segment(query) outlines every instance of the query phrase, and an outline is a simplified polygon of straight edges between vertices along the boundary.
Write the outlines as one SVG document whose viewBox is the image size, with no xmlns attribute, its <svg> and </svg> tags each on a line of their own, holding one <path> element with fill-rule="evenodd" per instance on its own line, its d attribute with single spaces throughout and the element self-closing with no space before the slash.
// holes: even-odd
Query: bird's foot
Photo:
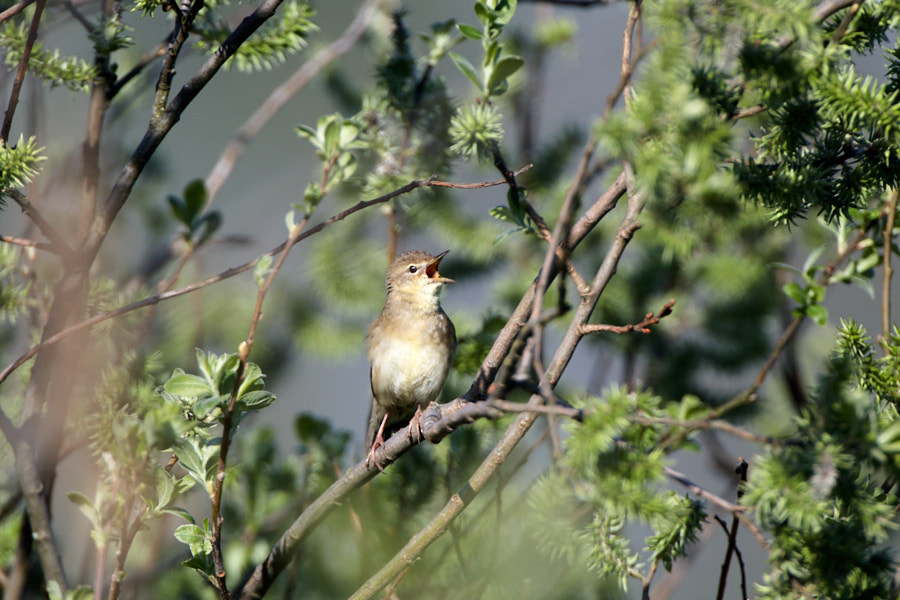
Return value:
<svg viewBox="0 0 900 600">
<path fill-rule="evenodd" d="M 384 472 L 384 469 L 378 461 L 375 456 L 376 450 L 384 445 L 383 440 L 380 435 L 378 436 L 369 451 L 366 457 L 366 467 L 368 468 L 371 462 L 377 467 L 379 471 Z"/>
<path fill-rule="evenodd" d="M 421 405 L 418 405 L 416 411 L 410 420 L 408 429 L 409 441 L 413 443 L 413 432 L 415 432 L 415 442 L 420 444 L 424 437 L 424 433 L 421 424 L 421 419 L 424 413 Z"/>
<path fill-rule="evenodd" d="M 383 447 L 384 445 L 383 433 L 388 419 L 388 415 L 386 412 L 384 417 L 377 432 L 372 445 L 366 457 L 366 467 L 369 467 L 370 462 L 375 464 L 379 471 L 384 472 L 384 468 L 380 465 L 375 456 L 376 451 L 379 447 Z"/>
</svg>

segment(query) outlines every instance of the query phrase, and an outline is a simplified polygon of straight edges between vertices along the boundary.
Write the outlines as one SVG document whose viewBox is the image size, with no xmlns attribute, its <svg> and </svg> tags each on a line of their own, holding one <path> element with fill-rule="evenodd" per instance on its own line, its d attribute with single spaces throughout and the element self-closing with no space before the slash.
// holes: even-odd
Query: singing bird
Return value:
<svg viewBox="0 0 900 600">
<path fill-rule="evenodd" d="M 435 256 L 421 251 L 409 251 L 398 256 L 390 266 L 386 279 L 386 299 L 384 309 L 370 327 L 367 337 L 367 353 L 371 364 L 370 373 L 372 403 L 366 439 L 367 465 L 370 460 L 382 469 L 374 459 L 376 449 L 384 443 L 385 427 L 410 420 L 410 434 L 418 427 L 422 409 L 438 397 L 447 376 L 457 342 L 453 324 L 440 306 L 439 296 L 444 284 L 456 282 L 438 273 L 439 264 L 449 250 Z"/>
</svg>

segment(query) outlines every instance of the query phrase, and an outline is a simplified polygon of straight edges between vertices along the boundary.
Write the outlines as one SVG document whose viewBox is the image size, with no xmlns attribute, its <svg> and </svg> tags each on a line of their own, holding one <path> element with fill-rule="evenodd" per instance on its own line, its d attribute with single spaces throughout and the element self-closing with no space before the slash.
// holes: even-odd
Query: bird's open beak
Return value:
<svg viewBox="0 0 900 600">
<path fill-rule="evenodd" d="M 440 275 L 438 271 L 439 264 L 442 259 L 450 251 L 447 250 L 436 256 L 434 260 L 426 266 L 426 273 L 428 278 L 434 282 L 447 283 L 455 283 L 454 279 L 447 278 Z"/>
</svg>

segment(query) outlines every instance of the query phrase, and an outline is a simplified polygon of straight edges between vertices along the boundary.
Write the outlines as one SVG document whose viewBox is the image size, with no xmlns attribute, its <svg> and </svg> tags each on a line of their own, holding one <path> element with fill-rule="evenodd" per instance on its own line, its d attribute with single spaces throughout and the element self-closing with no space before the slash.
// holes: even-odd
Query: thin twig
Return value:
<svg viewBox="0 0 900 600">
<path fill-rule="evenodd" d="M 15 15 L 20 13 L 27 7 L 32 4 L 36 0 L 22 0 L 5 10 L 0 13 L 0 23 Z"/>
<path fill-rule="evenodd" d="M 8 104 L 0 132 L 0 147 L 8 144 L 12 122 L 16 109 L 21 89 L 28 66 L 33 48 L 37 38 L 38 28 L 47 0 L 36 0 L 35 8 L 29 28 L 16 76 L 13 83 Z"/>
<path fill-rule="evenodd" d="M 887 342 L 890 338 L 891 330 L 891 280 L 893 272 L 891 259 L 892 253 L 893 232 L 898 203 L 898 197 L 900 197 L 900 188 L 895 188 L 891 194 L 890 199 L 886 207 L 886 222 L 883 232 L 883 280 L 881 309 L 882 331 L 882 342 L 885 352 L 887 351 Z"/>
<path fill-rule="evenodd" d="M 155 48 L 146 54 L 139 60 L 135 66 L 122 76 L 117 78 L 114 83 L 110 86 L 108 93 L 108 99 L 110 100 L 116 96 L 124 87 L 128 83 L 140 74 L 149 65 L 166 54 L 168 42 L 167 40 L 157 44 Z"/>
<path fill-rule="evenodd" d="M 723 563 L 721 567 L 716 600 L 723 600 L 727 581 L 727 576 L 730 566 L 732 554 L 736 548 L 736 543 L 737 533 L 740 521 L 736 513 L 732 515 L 732 525 L 728 534 L 728 543 Z M 741 457 L 736 472 L 739 476 L 739 480 L 737 494 L 737 499 L 739 503 L 743 495 L 743 486 L 747 480 L 748 463 Z"/>
<path fill-rule="evenodd" d="M 767 551 L 769 550 L 769 545 L 756 525 L 744 513 L 750 507 L 732 503 L 711 492 L 699 486 L 689 479 L 683 474 L 668 467 L 664 467 L 664 471 L 668 477 L 684 486 L 692 493 L 697 496 L 715 504 L 737 516 L 754 536 L 762 548 Z"/>
<path fill-rule="evenodd" d="M 642 321 L 636 323 L 623 326 L 618 326 L 603 324 L 586 324 L 581 327 L 582 333 L 586 334 L 603 331 L 611 332 L 619 334 L 630 333 L 636 331 L 640 333 L 650 333 L 649 327 L 657 324 L 665 317 L 671 314 L 675 303 L 674 298 L 665 303 L 663 307 L 657 314 L 652 313 L 647 313 Z"/>
<path fill-rule="evenodd" d="M 381 0 L 366 0 L 359 9 L 355 17 L 343 33 L 326 47 L 319 51 L 271 93 L 245 122 L 225 147 L 206 179 L 207 197 L 207 207 L 211 205 L 225 181 L 231 173 L 238 159 L 248 144 L 280 109 L 309 83 L 323 69 L 352 49 L 365 31 L 376 13 Z"/>
<path fill-rule="evenodd" d="M 704 430 L 720 430 L 748 441 L 772 446 L 791 445 L 785 441 L 774 437 L 757 434 L 751 431 L 741 428 L 721 419 L 699 419 L 684 421 L 669 417 L 654 417 L 639 414 L 628 417 L 631 422 L 642 425 L 655 425 L 659 424 L 683 428 L 691 431 Z"/>
<path fill-rule="evenodd" d="M 6 190 L 7 195 L 17 203 L 24 214 L 32 220 L 44 236 L 49 240 L 52 247 L 52 251 L 59 255 L 64 259 L 73 255 L 73 251 L 64 238 L 49 222 L 35 206 L 30 201 L 27 196 L 15 189 Z"/>
<path fill-rule="evenodd" d="M 348 494 L 376 476 L 379 471 L 361 460 L 307 507 L 283 534 L 264 561 L 257 566 L 241 592 L 240 600 L 257 600 L 263 597 L 306 537 Z M 483 397 L 526 321 L 533 301 L 535 284 L 531 285 L 496 338 L 470 388 L 463 397 L 468 401 Z M 567 249 L 573 250 L 612 208 L 625 191 L 620 177 L 573 226 L 567 241 Z M 640 209 L 632 201 L 626 222 L 621 228 L 595 280 L 594 290 L 601 290 L 614 272 L 616 264 L 636 227 L 633 221 Z M 523 413 L 516 420 L 492 455 L 498 457 L 511 450 L 535 419 L 535 414 Z M 386 441 L 375 460 L 381 464 L 386 464 L 413 446 L 412 438 L 402 430 Z M 564 339 L 565 350 L 559 362 L 555 362 L 549 375 L 558 377 L 574 349 L 581 337 L 571 330 Z M 470 480 L 480 487 L 502 460 L 484 462 Z M 433 429 L 453 429 L 466 421 L 455 422 L 451 413 L 437 420 Z M 471 487 L 452 496 L 448 510 L 472 497 L 475 493 Z M 577 317 L 583 320 L 590 314 L 585 299 Z M 457 506 L 460 512 L 464 506 Z"/>
<path fill-rule="evenodd" d="M 253 268 L 261 257 L 258 257 L 241 265 L 227 269 L 204 280 L 167 292 L 151 296 L 105 313 L 100 314 L 70 326 L 49 337 L 31 348 L 6 367 L 0 374 L 0 383 L 6 380 L 13 371 L 44 349 L 77 332 L 118 316 L 180 296 L 196 291 L 237 275 Z M 301 234 L 296 241 L 298 242 L 355 213 L 375 205 L 386 202 L 398 196 L 423 187 L 431 187 L 439 184 L 446 188 L 470 184 L 456 184 L 431 180 L 414 180 L 409 183 L 393 191 L 373 199 L 361 202 L 336 214 Z M 286 241 L 261 256 L 272 256 L 284 250 Z M 505 179 L 487 183 L 485 187 L 505 184 Z"/>
<path fill-rule="evenodd" d="M 284 247 L 264 283 L 259 289 L 247 336 L 239 348 L 239 362 L 228 406 L 223 415 L 222 424 L 223 428 L 219 450 L 217 473 L 213 492 L 212 505 L 213 538 L 212 543 L 216 583 L 223 600 L 230 600 L 231 596 L 227 586 L 224 561 L 221 549 L 221 534 L 224 517 L 221 511 L 221 502 L 226 472 L 227 456 L 230 446 L 234 414 L 240 388 L 243 383 L 248 359 L 254 343 L 255 334 L 262 315 L 262 308 L 265 298 L 290 251 L 299 239 L 308 220 L 306 216 L 300 223 L 292 227 Z"/>
<path fill-rule="evenodd" d="M 40 242 L 29 239 L 21 238 L 13 236 L 0 235 L 0 242 L 26 247 L 31 247 L 43 250 L 53 251 L 54 246 L 44 242 Z"/>
<path fill-rule="evenodd" d="M 642 578 L 642 600 L 650 600 L 650 586 L 659 566 L 659 560 L 654 560 L 651 565 L 646 576 Z"/>
</svg>

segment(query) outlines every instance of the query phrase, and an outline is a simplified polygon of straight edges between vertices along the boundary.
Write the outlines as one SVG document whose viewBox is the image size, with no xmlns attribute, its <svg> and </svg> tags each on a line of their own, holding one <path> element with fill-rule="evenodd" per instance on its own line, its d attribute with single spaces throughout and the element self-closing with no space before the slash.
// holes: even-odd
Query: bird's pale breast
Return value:
<svg viewBox="0 0 900 600">
<path fill-rule="evenodd" d="M 420 315 L 403 320 L 386 330 L 383 321 L 375 323 L 370 331 L 368 352 L 372 367 L 372 389 L 376 401 L 386 408 L 428 404 L 438 396 L 448 371 L 455 339 L 450 333 L 450 321 L 442 311 L 426 315 Z"/>
</svg>

